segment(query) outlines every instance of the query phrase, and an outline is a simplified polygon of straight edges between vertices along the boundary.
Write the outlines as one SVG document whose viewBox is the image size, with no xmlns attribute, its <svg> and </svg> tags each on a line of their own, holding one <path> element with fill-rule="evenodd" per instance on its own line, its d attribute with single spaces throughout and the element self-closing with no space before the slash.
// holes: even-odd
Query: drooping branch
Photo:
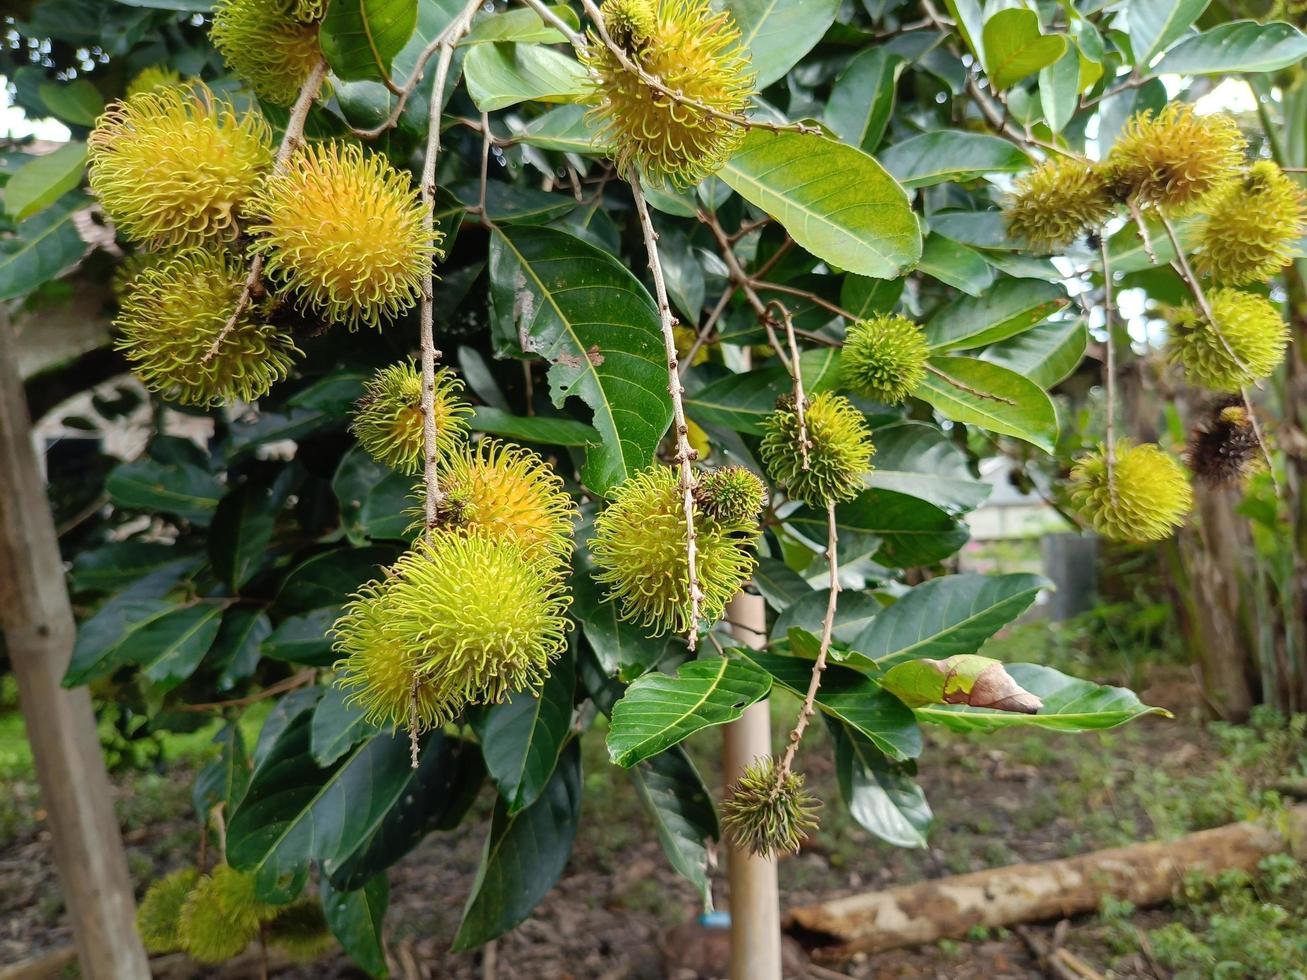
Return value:
<svg viewBox="0 0 1307 980">
<path fill-rule="evenodd" d="M 648 263 L 653 279 L 668 368 L 669 383 L 668 388 L 673 410 L 676 452 L 686 528 L 687 580 L 690 608 L 687 642 L 691 650 L 696 649 L 699 617 L 702 599 L 697 572 L 697 547 L 694 520 L 694 491 L 695 478 L 692 464 L 697 455 L 689 444 L 688 429 L 682 398 L 684 391 L 679 372 L 673 320 L 657 245 L 658 237 L 638 178 L 631 178 L 630 184 L 648 256 Z"/>
<path fill-rule="evenodd" d="M 1116 399 L 1115 393 L 1116 371 L 1114 333 L 1115 310 L 1112 278 L 1107 241 L 1100 233 L 1099 241 L 1104 287 L 1104 297 L 1103 301 L 1106 336 L 1105 342 L 1104 389 L 1106 404 L 1106 451 L 1105 455 L 1109 493 L 1112 500 L 1116 500 L 1115 468 L 1116 464 L 1115 435 Z"/>
</svg>

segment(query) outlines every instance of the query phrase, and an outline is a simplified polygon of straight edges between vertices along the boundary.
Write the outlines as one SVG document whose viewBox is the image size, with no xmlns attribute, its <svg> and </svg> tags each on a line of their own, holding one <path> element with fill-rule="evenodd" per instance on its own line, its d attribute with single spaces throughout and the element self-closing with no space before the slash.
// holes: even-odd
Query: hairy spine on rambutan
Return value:
<svg viewBox="0 0 1307 980">
<path fill-rule="evenodd" d="M 817 395 L 808 403 L 804 418 L 809 444 L 806 461 L 800 447 L 800 424 L 791 396 L 783 397 L 774 412 L 763 421 L 764 434 L 760 448 L 762 460 L 773 480 L 792 498 L 816 506 L 852 499 L 864 489 L 863 478 L 870 468 L 875 449 L 863 414 L 846 398 L 827 391 Z"/>
<path fill-rule="evenodd" d="M 1221 392 L 1234 392 L 1270 376 L 1283 361 L 1289 340 L 1288 328 L 1275 304 L 1259 294 L 1221 287 L 1206 293 L 1211 318 L 1199 307 L 1188 305 L 1171 310 L 1167 349 L 1170 359 L 1181 366 L 1190 382 Z"/>
<path fill-rule="evenodd" d="M 1183 522 L 1192 505 L 1192 491 L 1183 469 L 1176 459 L 1154 444 L 1137 444 L 1122 438 L 1116 443 L 1110 466 L 1106 447 L 1080 458 L 1073 468 L 1068 491 L 1074 506 L 1096 532 L 1110 539 L 1133 542 L 1165 540 Z"/>
<path fill-rule="evenodd" d="M 297 17 L 299 0 L 219 0 L 214 9 L 210 38 L 229 67 L 249 83 L 259 97 L 274 104 L 289 106 L 295 102 L 303 85 L 322 58 L 316 24 Z"/>
<path fill-rule="evenodd" d="M 1180 217 L 1202 207 L 1210 194 L 1239 175 L 1247 143 L 1234 120 L 1224 113 L 1198 116 L 1191 105 L 1171 103 L 1157 114 L 1147 111 L 1131 116 L 1105 161 L 1105 174 L 1119 197 L 1140 207 L 1159 207 L 1167 216 Z"/>
<path fill-rule="evenodd" d="M 821 805 L 804 787 L 804 776 L 792 771 L 782 772 L 774 757 L 766 756 L 758 759 L 743 771 L 722 804 L 722 826 L 735 845 L 761 857 L 769 857 L 777 853 L 797 853 L 802 841 L 818 824 L 815 811 Z"/>
</svg>

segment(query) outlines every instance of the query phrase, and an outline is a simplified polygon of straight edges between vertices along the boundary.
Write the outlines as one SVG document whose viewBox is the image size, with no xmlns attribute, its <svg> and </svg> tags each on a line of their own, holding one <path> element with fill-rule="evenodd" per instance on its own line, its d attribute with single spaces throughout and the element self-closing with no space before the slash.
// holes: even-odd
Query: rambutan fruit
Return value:
<svg viewBox="0 0 1307 980">
<path fill-rule="evenodd" d="M 1261 464 L 1260 445 L 1253 417 L 1240 397 L 1221 399 L 1208 408 L 1192 431 L 1186 453 L 1186 462 L 1197 481 L 1214 486 L 1239 486 Z"/>
<path fill-rule="evenodd" d="M 325 15 L 329 0 L 295 0 L 293 11 L 295 17 L 299 20 L 305 22 L 321 21 Z"/>
<path fill-rule="evenodd" d="M 238 955 L 258 934 L 261 925 L 276 916 L 279 908 L 258 899 L 253 875 L 237 871 L 226 865 L 219 865 L 210 875 L 200 878 L 183 904 L 179 918 L 178 931 L 182 949 L 195 960 L 204 963 L 218 963 Z"/>
<path fill-rule="evenodd" d="M 842 384 L 850 390 L 869 396 L 887 404 L 897 404 L 907 399 L 925 377 L 929 347 L 922 329 L 911 320 L 898 314 L 887 314 L 856 322 L 849 327 L 845 340 L 840 362 Z"/>
<path fill-rule="evenodd" d="M 423 277 L 438 251 L 423 230 L 423 209 L 418 191 L 408 174 L 395 170 L 382 155 L 365 152 L 358 144 L 333 141 L 301 147 L 283 171 L 270 176 L 247 205 L 254 251 L 264 256 L 267 275 L 296 294 L 300 303 L 353 330 L 363 325 L 377 327 L 415 305 L 420 293 Z"/>
<path fill-rule="evenodd" d="M 181 404 L 208 406 L 237 400 L 252 401 L 267 393 L 273 384 L 285 378 L 299 352 L 289 337 L 262 321 L 258 311 L 247 304 L 229 334 L 221 335 L 237 307 L 244 283 L 245 273 L 234 261 L 221 254 L 193 247 L 139 272 L 126 290 L 115 325 L 120 335 L 115 343 L 147 388 Z M 221 336 L 215 353 L 208 355 Z"/>
<path fill-rule="evenodd" d="M 108 106 L 88 138 L 89 184 L 108 216 L 126 237 L 152 247 L 200 244 L 232 238 L 237 234 L 237 212 L 272 162 L 271 130 L 258 112 L 240 113 L 199 84 L 191 87 L 169 86 L 135 94 Z"/>
<path fill-rule="evenodd" d="M 595 581 L 608 586 L 608 598 L 616 603 L 620 618 L 636 622 L 658 635 L 670 630 L 680 633 L 698 625 L 691 623 L 686 530 L 683 497 L 676 469 L 657 465 L 636 472 L 614 490 L 610 504 L 596 517 L 589 551 L 596 567 Z M 700 618 L 712 623 L 721 617 L 726 604 L 748 580 L 756 562 L 750 548 L 760 534 L 755 516 L 732 515 L 737 520 L 724 520 L 696 507 L 695 519 L 697 583 L 702 594 Z"/>
<path fill-rule="evenodd" d="M 827 391 L 819 394 L 808 403 L 804 416 L 809 445 L 805 470 L 800 440 L 799 418 L 790 396 L 783 398 L 775 411 L 762 422 L 764 434 L 760 447 L 762 460 L 772 478 L 790 497 L 815 506 L 851 499 L 864 490 L 863 476 L 870 468 L 875 449 L 866 421 L 859 410 L 846 398 Z"/>
<path fill-rule="evenodd" d="M 582 61 L 593 73 L 595 106 L 590 115 L 601 129 L 603 142 L 613 147 L 617 169 L 629 176 L 639 171 L 653 182 L 688 187 L 719 170 L 742 141 L 745 130 L 739 123 L 713 115 L 704 109 L 735 116 L 746 110 L 754 86 L 748 51 L 729 11 L 715 11 L 707 0 L 606 0 L 600 11 L 615 43 L 622 47 L 629 60 L 672 92 L 679 93 L 690 102 L 680 102 L 650 86 L 637 74 L 628 70 L 592 30 Z"/>
<path fill-rule="evenodd" d="M 365 394 L 357 403 L 351 430 L 363 448 L 375 459 L 407 475 L 415 474 L 424 467 L 424 421 L 421 405 L 421 376 L 412 361 L 405 361 L 378 370 L 365 385 Z M 434 402 L 437 451 L 442 459 L 456 452 L 466 439 L 472 409 L 460 396 L 464 384 L 450 369 L 442 368 L 435 373 Z"/>
<path fill-rule="evenodd" d="M 806 791 L 802 774 L 791 771 L 781 774 L 774 756 L 765 756 L 757 759 L 742 772 L 722 804 L 722 826 L 735 845 L 758 856 L 767 857 L 777 853 L 797 853 L 802 841 L 818 824 L 815 812 L 820 805 L 816 798 Z"/>
<path fill-rule="evenodd" d="M 1105 160 L 1107 179 L 1122 199 L 1143 207 L 1157 207 L 1169 216 L 1184 216 L 1201 207 L 1211 193 L 1239 175 L 1247 143 L 1234 120 L 1226 113 L 1198 116 L 1190 105 L 1172 102 L 1156 115 L 1148 110 L 1131 117 Z"/>
<path fill-rule="evenodd" d="M 269 944 L 287 954 L 290 959 L 299 963 L 307 963 L 316 960 L 336 945 L 336 940 L 329 928 L 322 909 L 317 901 L 302 899 L 282 908 L 267 926 L 267 940 Z"/>
<path fill-rule="evenodd" d="M 756 523 L 766 501 L 766 486 L 758 476 L 744 466 L 732 465 L 700 475 L 694 487 L 694 499 L 698 508 L 709 517 L 726 525 L 749 525 Z"/>
<path fill-rule="evenodd" d="M 130 99 L 134 95 L 153 92 L 160 89 L 183 86 L 181 74 L 167 66 L 151 65 L 141 70 L 128 84 L 124 98 Z"/>
<path fill-rule="evenodd" d="M 163 954 L 177 951 L 182 947 L 178 929 L 182 907 L 200 877 L 196 868 L 186 867 L 157 880 L 150 885 L 137 909 L 135 926 L 148 953 Z"/>
<path fill-rule="evenodd" d="M 304 83 L 322 59 L 317 25 L 297 17 L 300 0 L 219 0 L 214 9 L 210 39 L 232 71 L 250 84 L 259 97 L 273 104 L 288 106 L 295 102 Z"/>
<path fill-rule="evenodd" d="M 1081 458 L 1073 467 L 1068 492 L 1074 506 L 1096 532 L 1110 539 L 1131 542 L 1145 542 L 1165 539 L 1183 522 L 1192 505 L 1192 491 L 1183 469 L 1176 459 L 1154 444 L 1139 444 L 1124 439 L 1117 441 L 1110 479 L 1106 448 L 1102 448 Z"/>
<path fill-rule="evenodd" d="M 1049 160 L 1019 177 L 1004 204 L 1004 216 L 1009 236 L 1026 239 L 1036 250 L 1051 252 L 1069 245 L 1086 232 L 1101 228 L 1118 207 L 1109 185 L 1099 170 L 1090 164 L 1068 157 L 1058 157 Z"/>
<path fill-rule="evenodd" d="M 1210 322 L 1202 311 L 1189 304 L 1172 310 L 1169 318 L 1168 357 L 1181 366 L 1188 381 L 1221 392 L 1233 392 L 1268 377 L 1282 363 L 1289 340 L 1289 331 L 1278 309 L 1266 298 L 1257 294 L 1228 288 L 1208 291 L 1206 297 L 1213 317 Z"/>
<path fill-rule="evenodd" d="M 1206 213 L 1199 221 L 1198 250 L 1193 257 L 1195 269 L 1216 281 L 1235 285 L 1269 280 L 1292 260 L 1297 240 L 1307 228 L 1307 194 L 1272 161 L 1262 160 L 1254 163 L 1243 177 L 1233 181 L 1213 194 Z"/>
</svg>

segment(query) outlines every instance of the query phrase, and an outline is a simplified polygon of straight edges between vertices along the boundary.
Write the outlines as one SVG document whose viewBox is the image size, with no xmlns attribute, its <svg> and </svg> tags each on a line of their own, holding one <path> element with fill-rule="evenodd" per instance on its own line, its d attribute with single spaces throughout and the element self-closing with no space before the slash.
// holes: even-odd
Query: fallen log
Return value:
<svg viewBox="0 0 1307 980">
<path fill-rule="evenodd" d="M 1108 896 L 1144 907 L 1164 902 L 1176 892 L 1189 872 L 1216 873 L 1227 870 L 1253 870 L 1264 857 L 1289 850 L 1298 855 L 1307 853 L 1307 805 L 1289 809 L 1274 827 L 1258 822 L 1240 822 L 1166 841 L 1155 841 L 1094 852 L 1067 859 L 1002 867 L 843 898 L 791 910 L 785 920 L 786 931 L 823 959 L 835 959 L 857 952 L 873 952 L 961 937 L 975 927 L 995 928 L 1060 918 L 1095 911 Z"/>
</svg>

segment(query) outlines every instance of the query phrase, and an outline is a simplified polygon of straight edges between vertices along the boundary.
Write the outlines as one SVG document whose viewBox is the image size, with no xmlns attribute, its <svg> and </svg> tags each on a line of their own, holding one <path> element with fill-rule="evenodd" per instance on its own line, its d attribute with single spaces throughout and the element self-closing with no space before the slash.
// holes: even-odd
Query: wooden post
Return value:
<svg viewBox="0 0 1307 980">
<path fill-rule="evenodd" d="M 731 980 L 782 980 L 779 896 L 775 858 L 758 858 L 727 843 L 726 847 L 731 921 Z M 756 759 L 771 752 L 769 704 L 765 699 L 747 708 L 741 718 L 723 728 L 723 776 L 726 786 L 732 785 L 745 767 Z M 736 638 L 746 645 L 759 650 L 766 645 L 766 621 L 765 602 L 760 595 L 741 593 L 728 606 L 727 616 L 739 626 L 733 628 Z"/>
<path fill-rule="evenodd" d="M 64 569 L 35 449 L 18 364 L 17 341 L 6 315 L 0 310 L 0 622 L 17 682 L 45 809 L 48 814 L 60 884 L 71 921 L 83 976 L 97 980 L 146 980 L 149 976 L 148 961 L 135 929 L 135 907 L 124 849 L 114 812 L 89 694 L 84 688 L 68 692 L 60 686 L 74 643 L 75 625 L 64 583 Z"/>
</svg>

